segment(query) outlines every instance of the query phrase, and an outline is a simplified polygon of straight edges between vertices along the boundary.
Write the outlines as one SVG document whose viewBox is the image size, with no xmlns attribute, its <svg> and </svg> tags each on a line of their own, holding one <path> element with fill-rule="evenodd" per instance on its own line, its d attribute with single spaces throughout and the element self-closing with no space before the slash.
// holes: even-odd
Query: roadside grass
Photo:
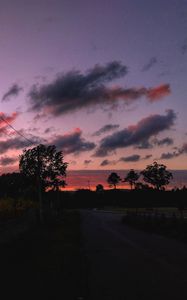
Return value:
<svg viewBox="0 0 187 300">
<path fill-rule="evenodd" d="M 149 214 L 147 213 L 167 214 L 172 216 L 174 213 L 176 216 L 177 217 L 181 217 L 181 213 L 177 207 L 149 207 L 145 208 L 141 207 L 137 208 L 127 207 L 119 207 L 105 206 L 107 207 L 103 207 L 102 210 L 115 212 L 124 213 L 124 214 L 129 213 L 138 213 L 145 214 L 143 213 Z M 186 217 L 187 217 L 187 212 L 185 209 L 183 212 L 183 216 Z M 97 209 L 100 210 L 100 208 Z"/>
<path fill-rule="evenodd" d="M 134 228 L 140 230 L 144 231 L 151 234 L 156 234 L 181 241 L 182 242 L 187 243 L 187 213 L 186 209 L 181 212 L 178 208 L 172 207 L 159 207 L 137 208 L 107 207 L 103 207 L 102 210 L 121 214 L 121 219 L 123 224 Z"/>
<path fill-rule="evenodd" d="M 5 245 L 1 245 L 0 249 L 1 265 L 0 271 L 1 277 L 1 292 L 5 292 L 5 299 L 12 299 L 13 296 L 20 299 L 76 299 L 80 293 L 81 285 L 81 264 L 80 245 L 81 241 L 80 224 L 80 215 L 78 211 L 72 210 L 63 213 L 63 217 L 50 224 L 36 227 L 29 232 L 23 235 L 17 240 Z"/>
<path fill-rule="evenodd" d="M 0 201 L 0 222 L 12 219 L 20 216 L 28 209 L 37 207 L 37 203 L 33 201 L 28 199 L 24 199 L 20 198 L 16 199 L 9 197 L 7 198 L 1 198 Z"/>
<path fill-rule="evenodd" d="M 143 213 L 129 212 L 125 214 L 124 214 L 122 218 L 122 224 L 127 225 L 139 230 L 142 230 L 149 233 L 154 234 L 158 234 L 164 236 L 181 241 L 186 243 L 187 241 L 187 220 L 182 214 L 179 218 L 175 214 L 171 215 L 166 215 L 166 213 L 159 214 L 157 213 L 149 214 Z"/>
</svg>

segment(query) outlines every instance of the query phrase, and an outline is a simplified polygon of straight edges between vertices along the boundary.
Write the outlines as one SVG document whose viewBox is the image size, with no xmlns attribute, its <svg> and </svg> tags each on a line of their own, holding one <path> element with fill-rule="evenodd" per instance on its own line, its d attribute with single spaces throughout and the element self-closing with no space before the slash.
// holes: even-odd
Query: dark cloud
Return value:
<svg viewBox="0 0 187 300">
<path fill-rule="evenodd" d="M 160 140 L 156 139 L 154 140 L 154 144 L 160 146 L 164 145 L 168 145 L 168 146 L 173 144 L 173 139 L 172 139 L 168 137 L 166 138 L 164 138 Z"/>
<path fill-rule="evenodd" d="M 159 158 L 162 159 L 171 159 L 179 156 L 183 154 L 187 154 L 187 143 L 186 144 L 185 142 L 181 148 L 176 148 L 176 151 L 166 153 L 162 153 L 161 157 Z"/>
<path fill-rule="evenodd" d="M 117 124 L 108 124 L 104 126 L 94 133 L 93 132 L 93 136 L 99 136 L 103 134 L 104 133 L 115 130 L 115 129 L 119 128 L 119 125 Z"/>
<path fill-rule="evenodd" d="M 10 138 L 12 139 L 2 140 L 0 142 L 0 154 L 2 154 L 8 151 L 9 150 L 17 150 L 32 146 L 39 144 L 44 141 L 37 137 L 29 137 L 29 140 L 26 140 L 18 136 L 19 137 Z"/>
<path fill-rule="evenodd" d="M 44 133 L 47 134 L 52 132 L 55 131 L 54 127 L 49 127 L 45 129 Z"/>
<path fill-rule="evenodd" d="M 55 145 L 61 150 L 62 150 L 64 154 L 77 153 L 83 152 L 85 151 L 89 151 L 95 148 L 95 144 L 93 142 L 89 142 L 85 140 L 82 136 L 82 131 L 78 128 L 76 128 L 73 132 L 63 135 L 59 135 L 55 137 L 56 138 L 52 140 L 51 143 Z"/>
<path fill-rule="evenodd" d="M 33 86 L 29 94 L 31 99 L 32 105 L 32 110 L 37 110 L 42 108 L 46 108 L 56 115 L 62 114 L 83 107 L 87 107 L 91 105 L 95 104 L 95 101 L 101 103 L 102 101 L 102 97 L 106 94 L 107 97 L 107 91 L 104 84 L 127 74 L 127 67 L 123 65 L 119 62 L 114 61 L 103 66 L 97 65 L 93 68 L 87 71 L 87 73 L 83 74 L 79 71 L 72 71 L 65 74 L 58 75 L 58 77 L 51 83 L 47 85 L 43 85 L 39 87 Z"/>
<path fill-rule="evenodd" d="M 106 137 L 101 140 L 100 145 L 95 154 L 95 156 L 99 156 L 101 157 L 107 155 L 112 151 L 114 151 L 119 148 L 124 148 L 130 146 L 134 146 L 144 148 L 141 146 L 149 144 L 149 139 L 153 136 L 155 136 L 161 132 L 170 129 L 173 124 L 176 116 L 173 110 L 167 110 L 166 115 L 162 115 L 154 114 L 156 115 L 151 115 L 141 120 L 135 125 L 130 126 L 122 130 L 116 132 L 111 135 Z"/>
<path fill-rule="evenodd" d="M 142 72 L 145 72 L 151 69 L 158 61 L 156 57 L 153 57 L 151 58 L 150 59 L 144 66 L 143 65 Z"/>
<path fill-rule="evenodd" d="M 163 84 L 155 88 L 148 88 L 143 87 L 139 88 L 107 87 L 107 83 L 123 76 L 127 74 L 127 67 L 116 61 L 112 61 L 104 66 L 97 65 L 83 74 L 79 71 L 73 71 L 63 74 L 58 75 L 51 83 L 40 85 L 33 85 L 29 93 L 29 97 L 31 106 L 30 109 L 37 112 L 42 110 L 44 114 L 48 113 L 57 116 L 71 112 L 83 108 L 97 107 L 98 106 L 103 108 L 107 105 L 113 107 L 121 101 L 125 104 L 128 104 L 143 96 L 144 96 L 151 102 L 156 101 L 169 94 L 170 92 L 170 88 L 168 84 Z"/>
<path fill-rule="evenodd" d="M 136 147 L 136 148 L 141 149 L 149 149 L 153 148 L 153 146 L 151 142 L 147 140 L 143 140 L 143 141 L 139 143 Z"/>
<path fill-rule="evenodd" d="M 136 154 L 129 156 L 125 157 L 121 157 L 119 160 L 123 162 L 135 162 L 139 161 L 141 157 L 139 156 L 141 155 Z"/>
<path fill-rule="evenodd" d="M 126 162 L 136 162 L 142 160 L 146 160 L 152 157 L 151 153 L 150 155 L 146 155 L 146 156 L 141 158 L 141 156 L 137 154 L 135 154 L 130 156 L 125 157 L 121 157 L 119 160 L 119 161 Z"/>
<path fill-rule="evenodd" d="M 0 160 L 0 165 L 3 166 L 11 165 L 18 161 L 18 158 L 16 157 L 11 157 L 3 156 L 5 157 L 1 157 Z"/>
<path fill-rule="evenodd" d="M 178 152 L 173 151 L 175 152 L 162 153 L 161 157 L 159 158 L 162 159 L 171 159 L 172 158 L 177 157 L 181 154 Z"/>
<path fill-rule="evenodd" d="M 106 159 L 104 160 L 100 163 L 100 167 L 101 166 L 114 165 L 116 162 L 115 161 L 111 161 L 107 159 Z"/>
<path fill-rule="evenodd" d="M 7 92 L 3 95 L 2 100 L 2 101 L 9 100 L 9 98 L 13 96 L 16 96 L 24 89 L 16 84 L 15 84 L 11 86 Z"/>
</svg>

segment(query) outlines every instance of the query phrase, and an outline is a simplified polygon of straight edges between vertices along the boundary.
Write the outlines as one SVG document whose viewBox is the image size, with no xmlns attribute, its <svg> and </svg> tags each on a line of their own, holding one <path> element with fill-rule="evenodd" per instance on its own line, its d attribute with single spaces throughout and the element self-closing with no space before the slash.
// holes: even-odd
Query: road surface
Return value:
<svg viewBox="0 0 187 300">
<path fill-rule="evenodd" d="M 160 236 L 139 231 L 126 226 L 121 223 L 121 215 L 96 211 L 81 211 L 82 221 L 83 247 L 82 252 L 84 259 L 84 271 L 83 269 L 84 285 L 81 299 L 94 300 L 148 300 L 166 300 L 171 299 L 180 300 L 187 299 L 187 245 Z"/>
</svg>

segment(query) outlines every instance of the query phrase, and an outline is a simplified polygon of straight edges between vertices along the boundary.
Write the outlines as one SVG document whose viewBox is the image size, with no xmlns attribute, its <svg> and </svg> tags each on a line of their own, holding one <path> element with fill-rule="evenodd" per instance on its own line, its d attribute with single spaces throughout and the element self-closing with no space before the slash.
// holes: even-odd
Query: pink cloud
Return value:
<svg viewBox="0 0 187 300">
<path fill-rule="evenodd" d="M 154 102 L 159 100 L 164 97 L 170 95 L 168 94 L 172 94 L 171 93 L 170 85 L 168 84 L 163 84 L 159 86 L 154 88 L 150 88 L 147 93 L 147 97 L 148 97 L 150 102 Z"/>
<path fill-rule="evenodd" d="M 9 127 L 8 123 L 9 124 L 11 125 L 14 121 L 17 118 L 18 114 L 17 112 L 13 112 L 12 115 L 7 115 L 2 112 L 0 112 L 0 135 L 3 134 L 7 134 L 11 135 L 12 133 L 11 131 L 10 133 L 8 129 Z"/>
</svg>

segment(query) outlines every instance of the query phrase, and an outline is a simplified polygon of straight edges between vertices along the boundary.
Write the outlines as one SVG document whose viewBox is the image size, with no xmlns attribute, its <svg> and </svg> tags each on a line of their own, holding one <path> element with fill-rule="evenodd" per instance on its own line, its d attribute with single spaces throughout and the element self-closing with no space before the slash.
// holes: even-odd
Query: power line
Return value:
<svg viewBox="0 0 187 300">
<path fill-rule="evenodd" d="M 34 142 L 30 140 L 17 130 L 10 124 L 9 123 L 9 122 L 0 115 L 0 119 L 4 122 L 12 129 L 20 136 L 22 137 L 30 143 L 32 143 Z"/>
<path fill-rule="evenodd" d="M 38 191 L 40 207 L 40 221 L 43 225 L 44 221 L 43 216 L 43 206 L 42 199 L 41 184 L 41 180 L 40 176 L 41 172 L 40 167 L 40 151 L 39 147 L 37 147 L 38 169 Z M 7 120 L 2 117 L 2 115 L 0 115 L 0 119 L 4 122 L 20 136 L 30 143 L 32 144 L 34 142 L 32 141 L 26 137 L 12 126 Z"/>
</svg>

